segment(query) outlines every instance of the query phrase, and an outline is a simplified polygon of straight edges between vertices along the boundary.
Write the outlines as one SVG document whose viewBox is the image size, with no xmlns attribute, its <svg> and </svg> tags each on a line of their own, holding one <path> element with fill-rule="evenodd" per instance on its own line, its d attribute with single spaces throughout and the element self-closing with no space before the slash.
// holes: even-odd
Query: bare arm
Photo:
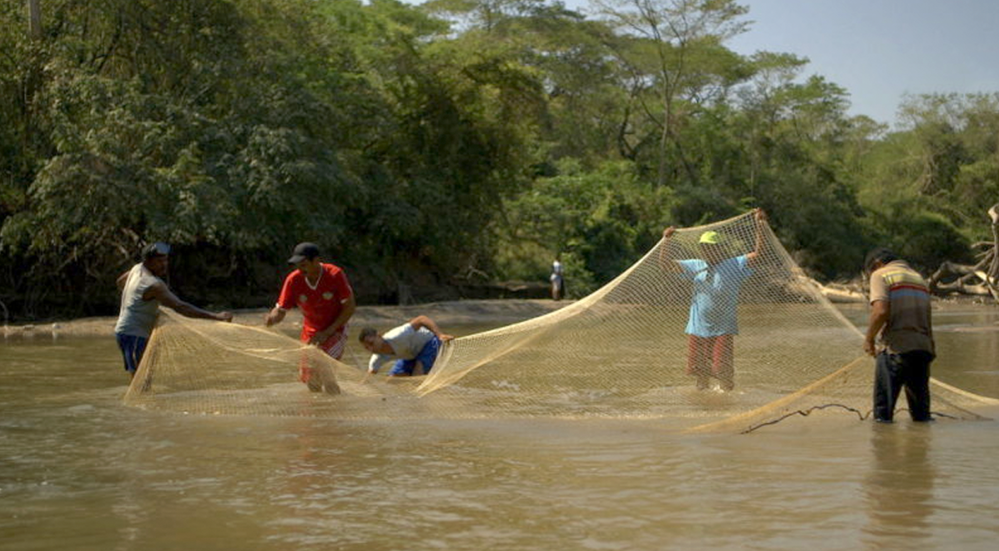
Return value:
<svg viewBox="0 0 999 551">
<path fill-rule="evenodd" d="M 230 322 L 234 316 L 229 312 L 223 312 L 215 313 L 204 310 L 181 300 L 167 288 L 165 284 L 161 283 L 156 283 L 149 288 L 143 295 L 143 300 L 157 300 L 162 304 L 187 317 Z"/>
<path fill-rule="evenodd" d="M 433 320 L 426 316 L 422 315 L 414 318 L 409 322 L 414 330 L 418 330 L 422 327 L 425 327 L 437 336 L 442 341 L 448 341 L 454 339 L 453 335 L 446 334 L 442 332 Z"/>
<path fill-rule="evenodd" d="M 755 211 L 755 245 L 754 250 L 746 255 L 748 264 L 753 264 L 760 255 L 763 250 L 764 244 L 762 227 L 766 223 L 767 217 L 765 211 L 761 208 L 757 208 Z"/>
<path fill-rule="evenodd" d="M 281 322 L 285 317 L 287 312 L 279 306 L 275 305 L 273 309 L 265 316 L 265 324 L 269 327 L 276 324 Z"/>
<path fill-rule="evenodd" d="M 320 344 L 330 337 L 335 332 L 346 324 L 356 311 L 356 299 L 352 293 L 346 300 L 340 313 L 331 324 L 321 331 L 318 331 L 310 340 L 310 344 Z"/>
<path fill-rule="evenodd" d="M 126 271 L 117 278 L 116 283 L 119 292 L 123 291 L 130 271 Z"/>
<path fill-rule="evenodd" d="M 663 245 L 660 250 L 659 259 L 659 264 L 662 269 L 668 272 L 677 273 L 680 271 L 680 267 L 675 260 L 671 259 L 670 246 L 670 239 L 676 230 L 675 226 L 670 226 L 663 231 Z"/>
<path fill-rule="evenodd" d="M 864 344 L 864 351 L 869 355 L 874 356 L 876 351 L 875 344 L 875 339 L 888 320 L 890 315 L 890 303 L 886 300 L 878 300 L 872 303 L 872 309 L 869 318 L 869 322 Z"/>
</svg>

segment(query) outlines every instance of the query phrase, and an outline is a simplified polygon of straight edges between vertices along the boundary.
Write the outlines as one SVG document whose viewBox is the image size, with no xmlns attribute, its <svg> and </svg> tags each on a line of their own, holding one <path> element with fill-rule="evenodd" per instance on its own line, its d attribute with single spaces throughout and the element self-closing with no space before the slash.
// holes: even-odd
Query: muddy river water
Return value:
<svg viewBox="0 0 999 551">
<path fill-rule="evenodd" d="M 940 421 L 926 427 L 903 420 L 891 426 L 855 421 L 822 422 L 799 418 L 749 434 L 676 434 L 656 422 L 507 420 L 355 422 L 323 419 L 189 416 L 138 410 L 121 405 L 126 381 L 111 337 L 57 337 L 42 333 L 34 337 L 0 340 L 0 550 L 225 550 L 622 549 L 995 549 L 999 528 L 999 421 Z M 939 353 L 933 374 L 945 382 L 991 397 L 999 397 L 999 308 L 954 305 L 935 312 Z M 862 324 L 864 309 L 847 307 L 846 317 Z"/>
</svg>

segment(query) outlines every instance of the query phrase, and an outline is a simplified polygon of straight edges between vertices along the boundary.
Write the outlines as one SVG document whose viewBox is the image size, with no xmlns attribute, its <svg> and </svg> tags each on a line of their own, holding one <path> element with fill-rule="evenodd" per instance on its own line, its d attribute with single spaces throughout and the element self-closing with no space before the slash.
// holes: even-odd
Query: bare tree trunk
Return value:
<svg viewBox="0 0 999 551">
<path fill-rule="evenodd" d="M 28 4 L 29 14 L 29 37 L 35 40 L 40 40 L 42 37 L 41 12 L 40 5 L 40 0 L 29 0 Z"/>
<path fill-rule="evenodd" d="M 34 99 L 35 94 L 40 86 L 42 75 L 41 45 L 43 40 L 40 0 L 28 0 L 28 40 L 33 43 L 29 50 L 28 65 L 24 73 L 19 100 L 23 104 L 20 106 L 23 119 L 23 129 L 21 133 L 21 146 L 23 151 L 29 151 L 32 146 Z M 27 170 L 26 164 L 22 169 Z M 29 156 L 24 156 L 25 160 Z"/>
<path fill-rule="evenodd" d="M 657 176 L 657 183 L 660 188 L 666 186 L 666 180 L 668 145 L 671 114 L 669 107 L 669 102 L 664 97 L 664 109 L 665 111 L 662 130 L 659 141 L 659 158 Z"/>
<path fill-rule="evenodd" d="M 993 245 L 992 246 L 992 261 L 987 272 L 994 285 L 999 283 L 999 202 L 990 208 L 988 212 L 992 222 Z"/>
</svg>

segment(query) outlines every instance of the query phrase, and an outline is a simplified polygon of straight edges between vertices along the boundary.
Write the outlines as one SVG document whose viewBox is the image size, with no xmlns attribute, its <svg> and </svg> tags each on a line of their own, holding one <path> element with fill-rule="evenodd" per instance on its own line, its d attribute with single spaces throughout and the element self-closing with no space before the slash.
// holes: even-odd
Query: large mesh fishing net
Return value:
<svg viewBox="0 0 999 551">
<path fill-rule="evenodd" d="M 124 399 L 127 404 L 150 409 L 203 414 L 304 415 L 352 419 L 434 418 L 562 418 L 662 419 L 679 430 L 751 430 L 796 413 L 850 411 L 866 419 L 871 407 L 873 360 L 862 355 L 860 332 L 831 305 L 787 253 L 766 224 L 749 214 L 718 223 L 679 231 L 659 243 L 627 271 L 591 295 L 544 316 L 457 339 L 445 344 L 429 376 L 387 379 L 366 374 L 359 343 L 351 341 L 348 356 L 356 366 L 340 362 L 281 333 L 257 327 L 193 320 L 168 313 L 153 335 L 139 369 Z M 691 338 L 686 333 L 696 277 L 712 277 L 723 259 L 735 259 L 754 251 L 744 271 L 721 287 L 732 294 L 737 331 L 730 350 L 734 377 L 719 376 L 711 352 L 701 364 L 690 364 Z M 977 409 L 999 402 L 933 381 L 933 412 L 950 418 L 977 418 Z M 679 269 L 676 260 L 697 259 L 711 255 L 711 264 L 686 263 L 692 270 Z M 300 381 L 303 370 L 325 385 L 308 386 Z M 702 243 L 706 232 L 716 232 L 711 238 L 713 249 Z"/>
</svg>

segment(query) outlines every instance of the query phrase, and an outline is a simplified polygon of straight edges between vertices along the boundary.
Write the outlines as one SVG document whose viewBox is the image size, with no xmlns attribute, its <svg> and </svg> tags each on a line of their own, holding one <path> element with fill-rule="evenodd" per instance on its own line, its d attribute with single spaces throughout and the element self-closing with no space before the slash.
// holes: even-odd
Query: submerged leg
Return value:
<svg viewBox="0 0 999 551">
<path fill-rule="evenodd" d="M 933 421 L 930 411 L 930 393 L 928 384 L 930 373 L 930 364 L 933 358 L 929 352 L 923 351 L 915 351 L 900 355 L 903 361 L 902 374 L 904 382 L 907 403 L 911 419 L 917 422 Z"/>
<path fill-rule="evenodd" d="M 709 364 L 710 350 L 706 339 L 693 335 L 688 335 L 688 359 L 686 373 L 695 377 L 697 389 L 703 390 L 708 388 L 710 372 Z"/>
<path fill-rule="evenodd" d="M 873 411 L 875 420 L 881 422 L 892 422 L 895 406 L 901 387 L 898 356 L 890 354 L 885 350 L 877 355 L 873 397 Z"/>
<path fill-rule="evenodd" d="M 713 365 L 713 373 L 719 379 L 722 390 L 729 391 L 734 390 L 734 340 L 733 335 L 721 335 L 714 338 L 712 354 Z"/>
<path fill-rule="evenodd" d="M 318 375 L 317 379 L 321 381 L 322 390 L 328 394 L 333 395 L 337 395 L 341 393 L 341 391 L 332 369 L 328 366 L 323 366 L 315 370 Z"/>
</svg>

